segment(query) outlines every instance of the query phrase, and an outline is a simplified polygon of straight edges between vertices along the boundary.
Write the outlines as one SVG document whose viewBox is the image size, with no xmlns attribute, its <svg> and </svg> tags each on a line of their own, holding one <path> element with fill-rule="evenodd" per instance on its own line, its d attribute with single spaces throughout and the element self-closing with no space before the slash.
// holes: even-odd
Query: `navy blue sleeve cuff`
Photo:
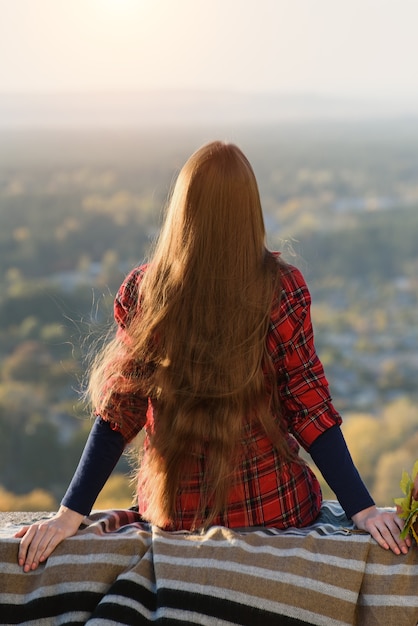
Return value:
<svg viewBox="0 0 418 626">
<path fill-rule="evenodd" d="M 70 484 L 62 501 L 63 505 L 83 515 L 89 514 L 97 497 L 113 470 L 121 456 L 125 446 L 125 442 L 120 432 L 112 430 L 109 423 L 98 417 L 91 430 L 79 463 Z"/>
<path fill-rule="evenodd" d="M 363 482 L 353 462 L 340 427 L 334 426 L 322 433 L 314 442 L 309 449 L 309 453 L 329 486 L 333 491 L 345 512 L 349 519 L 358 512 L 375 504 L 373 499 Z"/>
</svg>

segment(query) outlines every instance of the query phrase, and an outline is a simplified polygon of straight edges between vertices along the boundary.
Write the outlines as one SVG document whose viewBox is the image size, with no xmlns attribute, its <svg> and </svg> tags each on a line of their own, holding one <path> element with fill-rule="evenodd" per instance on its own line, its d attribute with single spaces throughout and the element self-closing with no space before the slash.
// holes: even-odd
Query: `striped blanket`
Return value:
<svg viewBox="0 0 418 626">
<path fill-rule="evenodd" d="M 112 624 L 138 625 L 151 624 L 170 626 L 188 625 L 309 626 L 416 626 L 418 619 L 418 550 L 416 546 L 407 555 L 397 556 L 378 547 L 368 535 L 354 531 L 336 502 L 325 502 L 318 522 L 308 528 L 283 531 L 264 529 L 235 531 L 215 526 L 203 534 L 180 532 L 171 533 L 143 524 L 134 511 L 112 511 L 96 512 L 89 517 L 76 536 L 65 541 L 38 570 L 24 574 L 16 562 L 18 542 L 13 536 L 17 528 L 16 523 L 2 524 L 0 532 L 0 623 L 36 626 L 71 625 L 108 626 Z M 31 520 L 31 514 L 20 514 L 19 525 Z"/>
</svg>

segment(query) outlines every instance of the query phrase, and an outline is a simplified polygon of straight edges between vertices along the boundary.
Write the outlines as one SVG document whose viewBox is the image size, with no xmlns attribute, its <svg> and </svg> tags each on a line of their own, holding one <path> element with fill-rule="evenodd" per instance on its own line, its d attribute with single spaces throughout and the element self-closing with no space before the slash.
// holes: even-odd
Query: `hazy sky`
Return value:
<svg viewBox="0 0 418 626">
<path fill-rule="evenodd" d="M 127 91 L 149 88 L 179 88 L 224 89 L 360 96 L 418 97 L 418 0 L 0 0 L 0 92 L 96 91 L 100 90 Z"/>
</svg>

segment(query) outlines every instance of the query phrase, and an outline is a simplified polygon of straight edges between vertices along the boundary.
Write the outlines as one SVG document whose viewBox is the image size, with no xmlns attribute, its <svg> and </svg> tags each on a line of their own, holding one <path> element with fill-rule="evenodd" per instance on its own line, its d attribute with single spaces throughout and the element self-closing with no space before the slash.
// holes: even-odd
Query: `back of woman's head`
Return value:
<svg viewBox="0 0 418 626">
<path fill-rule="evenodd" d="M 203 146 L 189 158 L 180 172 L 169 203 L 166 219 L 156 251 L 156 260 L 163 262 L 162 255 L 168 263 L 175 263 L 181 274 L 193 267 L 193 271 L 216 270 L 217 276 L 221 272 L 224 278 L 234 278 L 235 271 L 252 272 L 255 264 L 260 264 L 264 251 L 265 230 L 257 182 L 251 166 L 244 154 L 234 145 L 217 141 Z"/>
</svg>

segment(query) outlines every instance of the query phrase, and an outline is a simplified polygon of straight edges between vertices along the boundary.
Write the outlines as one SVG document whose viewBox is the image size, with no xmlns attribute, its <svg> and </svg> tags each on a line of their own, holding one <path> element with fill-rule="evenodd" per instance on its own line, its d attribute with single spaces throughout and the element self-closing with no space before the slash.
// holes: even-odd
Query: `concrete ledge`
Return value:
<svg viewBox="0 0 418 626">
<path fill-rule="evenodd" d="M 45 517 L 48 517 L 54 513 L 52 512 L 0 512 L 0 527 L 9 524 L 15 524 L 20 525 L 30 523 L 32 523 Z"/>
</svg>

